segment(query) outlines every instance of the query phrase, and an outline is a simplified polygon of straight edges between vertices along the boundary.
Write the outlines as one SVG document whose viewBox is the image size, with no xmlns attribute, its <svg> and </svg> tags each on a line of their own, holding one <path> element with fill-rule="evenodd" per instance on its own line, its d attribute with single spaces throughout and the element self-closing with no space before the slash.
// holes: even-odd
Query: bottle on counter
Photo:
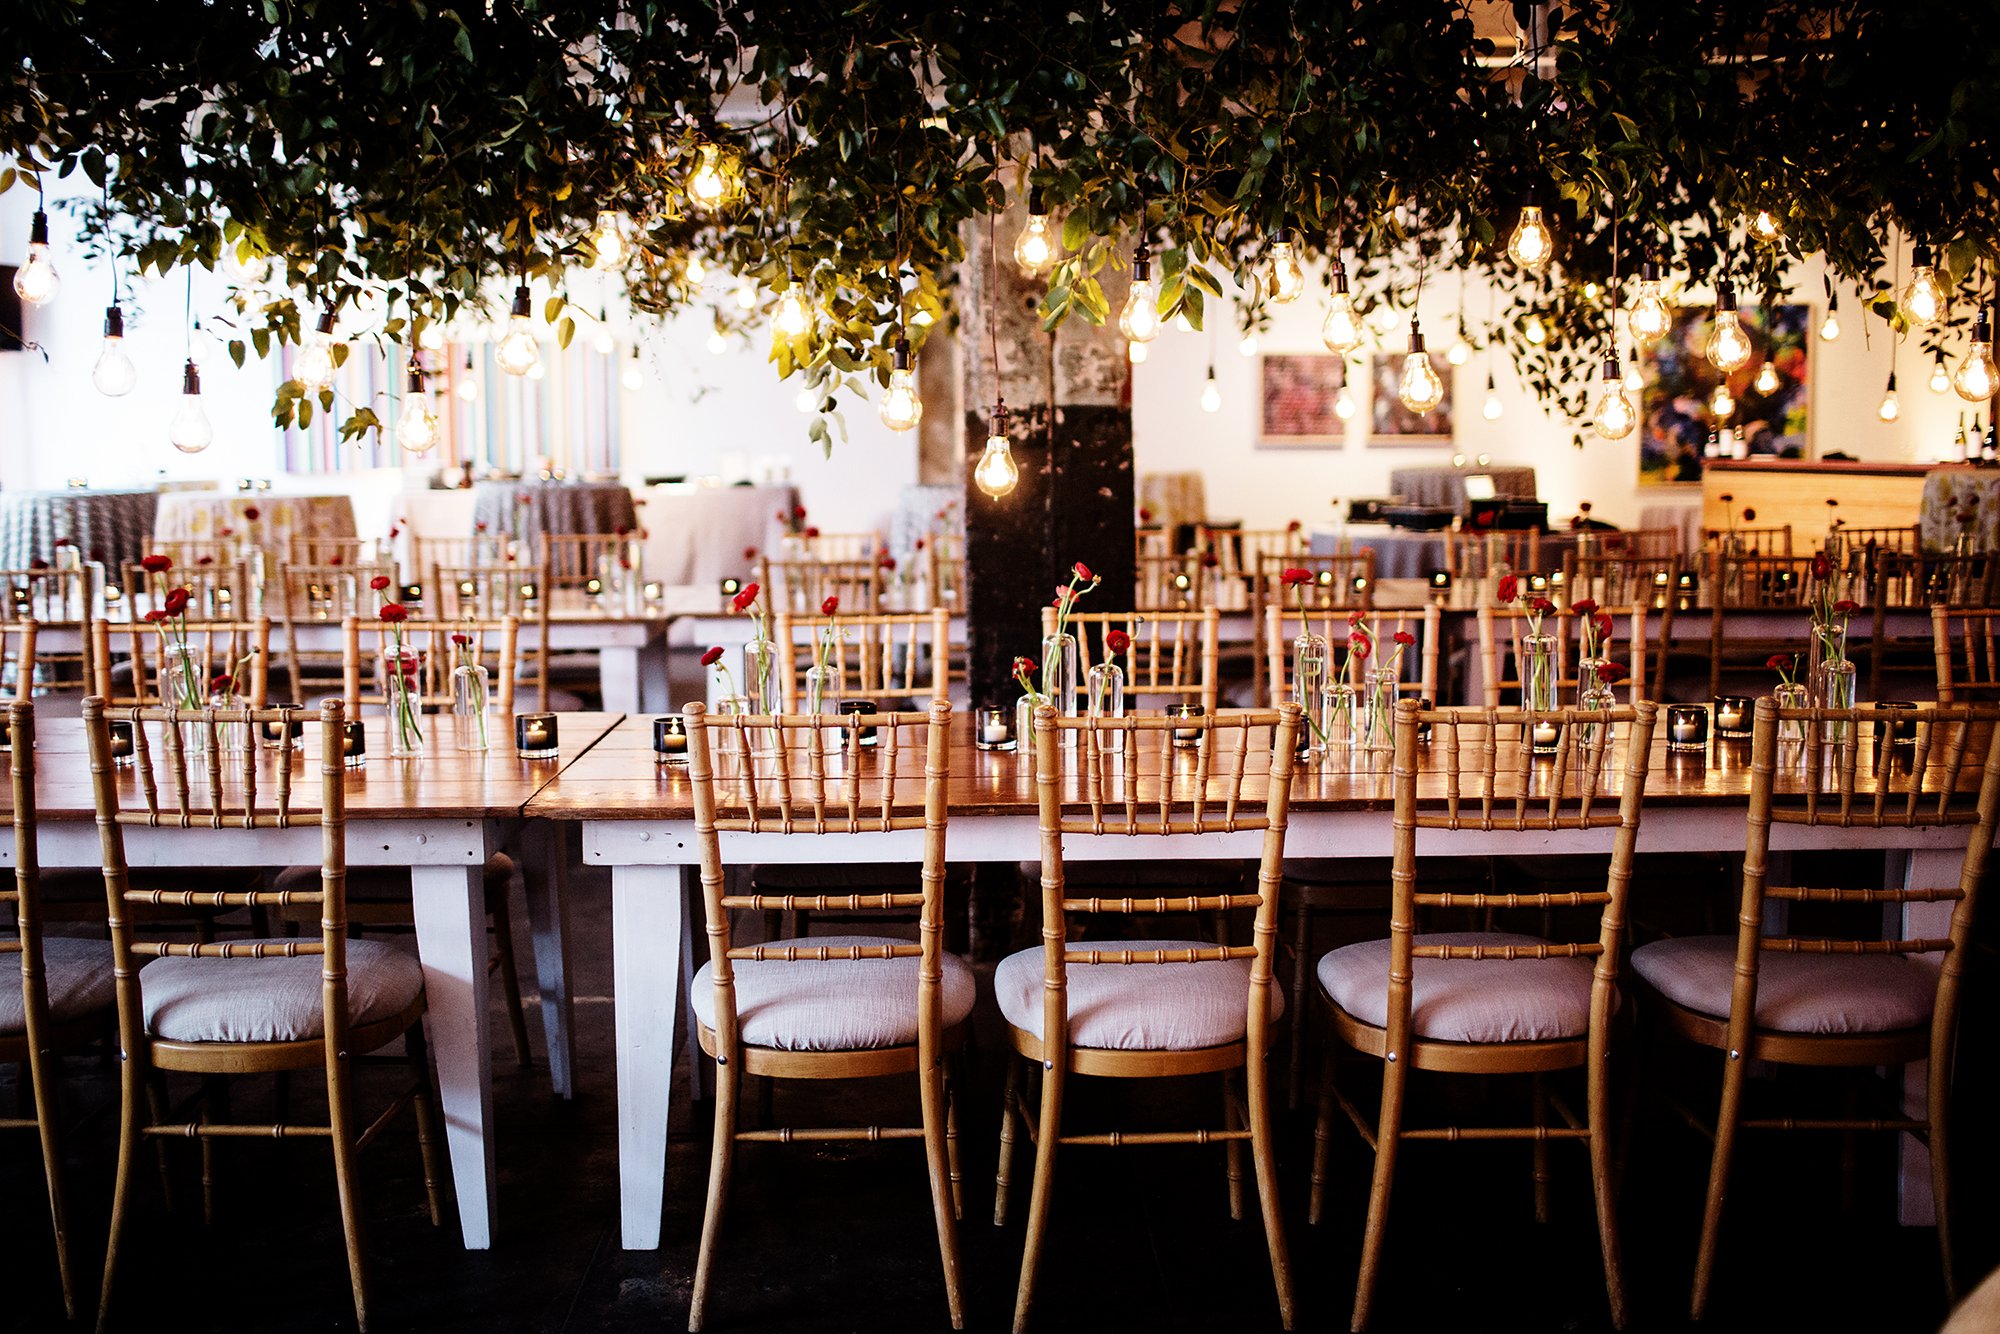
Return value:
<svg viewBox="0 0 2000 1334">
<path fill-rule="evenodd" d="M 1991 466 L 2000 463 L 2000 440 L 1996 440 L 1994 423 L 1989 422 L 1985 431 L 1980 451 L 1980 460 L 1983 465 Z M 1974 434 L 1978 436 L 1978 418 L 1975 413 Z"/>
<path fill-rule="evenodd" d="M 1962 464 L 1968 462 L 1971 456 L 1971 449 L 1966 432 L 1964 418 L 1962 410 L 1959 414 L 1958 427 L 1952 451 L 1947 458 Z"/>
</svg>

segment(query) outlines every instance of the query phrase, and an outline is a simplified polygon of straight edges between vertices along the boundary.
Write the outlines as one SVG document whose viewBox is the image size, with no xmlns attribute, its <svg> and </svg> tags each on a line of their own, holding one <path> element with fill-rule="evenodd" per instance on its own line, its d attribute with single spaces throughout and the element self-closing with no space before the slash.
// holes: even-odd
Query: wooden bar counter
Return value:
<svg viewBox="0 0 2000 1334">
<path fill-rule="evenodd" d="M 1702 525 L 1705 531 L 1728 528 L 1732 509 L 1740 526 L 1769 527 L 1792 526 L 1795 552 L 1817 544 L 1835 514 L 1850 527 L 1911 527 L 1918 522 L 1925 480 L 1935 465 L 1892 461 L 1720 460 L 1706 463 L 1702 485 Z M 1755 522 L 1744 525 L 1741 515 L 1746 506 L 1756 512 Z M 1838 509 L 1829 511 L 1828 499 L 1838 500 Z"/>
</svg>

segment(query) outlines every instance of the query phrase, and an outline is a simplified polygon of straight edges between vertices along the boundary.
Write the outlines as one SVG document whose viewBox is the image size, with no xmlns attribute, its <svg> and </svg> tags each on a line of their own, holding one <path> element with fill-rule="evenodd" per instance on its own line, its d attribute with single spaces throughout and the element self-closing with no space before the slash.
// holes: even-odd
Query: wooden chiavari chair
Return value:
<svg viewBox="0 0 2000 1334">
<path fill-rule="evenodd" d="M 1357 553 L 1260 558 L 1251 590 L 1252 678 L 1254 699 L 1275 699 L 1279 693 L 1270 685 L 1266 667 L 1270 647 L 1267 637 L 1267 610 L 1272 607 L 1297 608 L 1299 597 L 1282 579 L 1287 569 L 1305 569 L 1313 578 L 1304 600 L 1308 607 L 1324 611 L 1340 609 L 1369 611 L 1373 606 L 1376 578 L 1375 552 L 1366 550 Z"/>
<path fill-rule="evenodd" d="M 0 689 L 8 698 L 25 701 L 33 698 L 36 682 L 36 644 L 39 624 L 30 618 L 10 621 L 0 621 Z"/>
<path fill-rule="evenodd" d="M 249 579 L 241 563 L 233 560 L 204 563 L 198 560 L 185 564 L 178 561 L 162 575 L 149 574 L 138 565 L 129 563 L 124 568 L 126 602 L 133 619 L 157 605 L 162 579 L 169 590 L 178 586 L 189 591 L 189 616 L 198 619 L 226 620 L 246 616 L 257 610 L 251 605 Z"/>
<path fill-rule="evenodd" d="M 1944 605 L 1952 607 L 1980 607 L 2000 605 L 2000 556 L 1979 553 L 1969 554 L 1923 552 L 1919 554 L 1913 590 L 1901 605 Z"/>
<path fill-rule="evenodd" d="M 1705 551 L 1709 557 L 1727 556 L 1746 557 L 1758 556 L 1787 557 L 1794 555 L 1792 525 L 1761 528 L 1745 527 L 1706 530 Z"/>
<path fill-rule="evenodd" d="M 873 532 L 858 533 L 816 533 L 804 539 L 807 558 L 822 562 L 855 562 L 876 560 L 883 548 L 881 535 Z"/>
<path fill-rule="evenodd" d="M 1034 737 L 1042 848 L 1043 945 L 1011 955 L 996 969 L 995 990 L 1013 1049 L 1003 1101 L 994 1221 L 1006 1221 L 1016 1122 L 1026 1127 L 1036 1150 L 1026 1240 L 1014 1319 L 1017 1332 L 1027 1326 L 1047 1234 L 1058 1149 L 1063 1146 L 1224 1143 L 1232 1216 L 1243 1215 L 1242 1145 L 1250 1151 L 1282 1325 L 1293 1325 L 1292 1283 L 1278 1198 L 1267 1067 L 1272 1027 L 1282 1012 L 1282 995 L 1273 983 L 1275 920 L 1300 714 L 1289 704 L 1277 711 L 1224 711 L 1193 720 L 1165 717 L 1059 718 L 1049 705 L 1037 711 Z M 1066 893 L 1065 854 L 1086 841 L 1107 838 L 1160 846 L 1193 840 L 1226 832 L 1263 832 L 1255 892 L 1205 895 L 1197 891 L 1140 897 L 1074 897 Z M 1228 1123 L 1221 1130 L 1065 1133 L 1063 1098 L 1072 1076 L 1145 1079 L 1240 1071 L 1244 1098 L 1227 1097 Z M 1200 913 L 1254 909 L 1253 945 L 1238 947 L 1189 939 L 1069 943 L 1071 914 Z M 1193 721 L 1201 737 L 1184 771 L 1171 737 Z M 1019 1082 L 1025 1062 L 1042 1073 L 1038 1106 L 1031 1106 Z"/>
<path fill-rule="evenodd" d="M 0 814 L 0 823 L 11 828 L 15 865 L 13 874 L 0 883 L 0 906 L 12 905 L 13 931 L 0 937 L 0 1060 L 24 1067 L 31 1091 L 33 1116 L 0 1118 L 0 1129 L 33 1129 L 40 1140 L 59 1280 L 67 1317 L 76 1316 L 76 1284 L 71 1264 L 63 1182 L 56 1055 L 88 1046 L 113 1032 L 112 953 L 109 941 L 45 936 L 41 911 L 34 773 L 34 710 L 18 700 L 6 706 L 11 748 L 12 807 Z"/>
<path fill-rule="evenodd" d="M 643 543 L 629 534 L 542 534 L 539 545 L 539 561 L 546 590 L 542 601 L 551 606 L 561 603 L 563 609 L 605 610 L 610 608 L 609 591 L 620 579 L 643 580 Z"/>
<path fill-rule="evenodd" d="M 433 579 L 436 591 L 429 601 L 439 621 L 473 620 L 491 623 L 511 616 L 522 626 L 534 626 L 533 633 L 516 638 L 516 671 L 519 682 L 535 686 L 538 710 L 547 711 L 555 700 L 552 679 L 543 591 L 549 581 L 540 565 L 504 564 L 437 567 Z"/>
<path fill-rule="evenodd" d="M 1563 570 L 1563 595 L 1568 602 L 1590 598 L 1603 605 L 1648 604 L 1663 612 L 1670 611 L 1680 590 L 1680 577 L 1685 567 L 1676 553 L 1660 556 L 1597 555 L 1571 552 L 1565 554 Z"/>
<path fill-rule="evenodd" d="M 326 537 L 294 535 L 288 539 L 284 563 L 301 566 L 340 566 L 355 567 L 381 564 L 388 560 L 381 542 L 373 538 L 343 537 Z"/>
<path fill-rule="evenodd" d="M 1142 612 L 1199 610 L 1205 603 L 1208 591 L 1200 556 L 1193 554 L 1169 555 L 1148 555 L 1138 557 L 1135 569 L 1135 605 Z"/>
<path fill-rule="evenodd" d="M 1219 703 L 1219 613 L 1212 607 L 1200 611 L 1132 613 L 1100 612 L 1070 612 L 1066 623 L 1079 644 L 1079 674 L 1084 682 L 1093 664 L 1112 663 L 1122 668 L 1128 710 L 1137 696 L 1157 702 L 1164 698 L 1179 703 L 1199 703 L 1205 712 L 1213 712 Z M 1056 633 L 1057 609 L 1052 606 L 1042 608 L 1044 639 Z M 1112 631 L 1124 631 L 1131 641 L 1123 653 L 1112 652 L 1109 639 Z"/>
<path fill-rule="evenodd" d="M 367 1329 L 368 1307 L 355 1158 L 406 1104 L 415 1110 L 431 1222 L 441 1222 L 440 1165 L 433 1140 L 429 1065 L 423 1030 L 424 978 L 417 959 L 380 943 L 346 939 L 345 772 L 341 756 L 344 710 L 336 699 L 322 704 L 316 729 L 320 772 L 317 792 L 296 793 L 290 754 L 251 745 L 239 754 L 224 754 L 216 730 L 224 725 L 290 724 L 299 711 L 122 709 L 116 714 L 134 725 L 136 758 L 130 778 L 114 767 L 109 734 L 110 709 L 94 697 L 84 707 L 114 963 L 121 1069 L 120 1143 L 98 1326 L 107 1326 L 142 1143 L 149 1139 L 190 1138 L 202 1143 L 205 1181 L 212 1145 L 222 1137 L 320 1137 L 331 1141 L 357 1324 Z M 200 828 L 216 839 L 273 840 L 292 830 L 319 829 L 323 857 L 317 890 L 166 891 L 131 889 L 122 829 L 165 822 Z M 212 1080 L 227 1075 L 314 1071 L 326 1071 L 329 1115 L 326 1125 L 218 1125 L 207 1107 L 191 1120 L 169 1124 L 167 1109 L 147 1096 L 157 1076 L 175 1071 Z M 322 922 L 319 937 L 196 943 L 141 937 L 132 912 L 165 903 L 186 907 L 287 907 L 316 902 Z M 351 1086 L 355 1061 L 401 1038 L 412 1079 L 382 1115 L 363 1129 L 356 1120 Z"/>
<path fill-rule="evenodd" d="M 832 743 L 822 717 L 709 716 L 699 703 L 686 707 L 689 764 L 710 955 L 690 987 L 702 1048 L 715 1059 L 716 1098 L 708 1193 L 689 1318 L 690 1331 L 702 1329 L 736 1149 L 743 1142 L 803 1143 L 915 1138 L 923 1140 L 951 1323 L 962 1324 L 956 1219 L 961 1211 L 956 1146 L 955 1094 L 946 1077 L 946 1057 L 961 1046 L 977 987 L 970 967 L 943 949 L 941 916 L 946 850 L 950 704 L 936 699 L 926 713 L 885 713 L 842 723 Z M 728 895 L 720 833 L 736 831 L 835 841 L 922 830 L 921 887 L 913 893 Z M 922 1108 L 921 1127 L 738 1129 L 737 1108 L 744 1074 L 790 1079 L 844 1079 L 915 1074 Z M 775 912 L 802 907 L 852 912 L 917 909 L 920 913 L 916 943 L 890 936 L 832 936 L 745 946 L 733 942 L 731 911 Z M 749 755 L 752 729 L 774 729 L 779 740 L 774 760 L 726 760 L 718 774 L 718 755 Z M 872 763 L 861 764 L 862 728 L 875 727 L 878 741 Z M 923 769 L 919 796 L 911 793 L 919 752 Z M 830 773 L 829 750 L 841 753 L 840 773 Z M 736 735 L 718 748 L 712 734 Z"/>
<path fill-rule="evenodd" d="M 1533 715 L 1496 709 L 1424 711 L 1404 700 L 1396 720 L 1393 903 L 1389 938 L 1336 949 L 1318 961 L 1320 992 L 1333 1032 L 1352 1051 L 1382 1060 L 1383 1090 L 1374 1123 L 1335 1085 L 1332 1056 L 1324 1063 L 1312 1175 L 1311 1220 L 1321 1219 L 1334 1111 L 1343 1111 L 1376 1155 L 1351 1328 L 1362 1330 L 1372 1312 L 1399 1149 L 1409 1141 L 1524 1140 L 1532 1143 L 1537 1218 L 1547 1220 L 1547 1141 L 1574 1138 L 1588 1147 L 1612 1324 L 1622 1328 L 1625 1309 L 1612 1165 L 1609 1058 L 1627 899 L 1657 706 Z M 1605 884 L 1588 892 L 1467 894 L 1420 891 L 1420 833 L 1429 858 L 1445 850 L 1459 833 L 1486 843 L 1510 833 L 1526 843 L 1557 829 L 1615 829 Z M 1534 1076 L 1533 1126 L 1409 1128 L 1403 1120 L 1412 1071 Z M 1417 910 L 1498 907 L 1597 908 L 1592 938 L 1575 943 L 1501 932 L 1417 934 Z M 1545 1073 L 1580 1067 L 1588 1075 L 1585 1116 L 1571 1114 L 1543 1086 Z M 1511 736 L 1532 722 L 1552 722 L 1561 730 L 1553 765 L 1540 763 Z M 1416 734 L 1425 723 L 1434 736 L 1421 757 Z M 1611 782 L 1610 764 L 1623 747 L 1622 780 Z M 1549 1125 L 1550 1103 L 1556 1103 L 1563 1125 Z M 1419 768 L 1427 769 L 1420 799 Z"/>
<path fill-rule="evenodd" d="M 147 549 L 149 554 L 163 555 L 173 561 L 175 569 L 214 566 L 233 566 L 240 562 L 242 555 L 242 543 L 233 536 L 205 539 L 171 539 L 152 542 Z"/>
<path fill-rule="evenodd" d="M 1664 561 L 1679 558 L 1682 553 L 1682 536 L 1679 529 L 1672 528 L 1642 528 L 1638 529 L 1597 530 L 1585 529 L 1573 533 L 1574 554 L 1584 559 L 1603 558 L 1629 560 Z"/>
<path fill-rule="evenodd" d="M 937 604 L 949 608 L 962 607 L 966 567 L 964 536 L 954 533 L 934 533 L 925 538 L 925 558 L 929 563 L 929 580 L 933 598 Z"/>
<path fill-rule="evenodd" d="M 2000 609 L 1954 609 L 1939 605 L 1931 607 L 1932 637 L 1936 691 L 1939 704 L 2000 702 L 2000 636 L 1996 636 L 1996 625 L 2000 625 Z"/>
<path fill-rule="evenodd" d="M 1575 688 L 1577 678 L 1574 658 L 1579 640 L 1575 613 L 1565 606 L 1536 617 L 1522 607 L 1481 605 L 1477 612 L 1477 633 L 1482 675 L 1482 702 L 1486 708 L 1496 708 L 1509 696 L 1518 703 L 1522 688 L 1522 666 L 1528 660 L 1522 645 L 1538 622 L 1542 633 L 1554 639 L 1556 689 L 1559 695 Z"/>
<path fill-rule="evenodd" d="M 55 566 L 17 570 L 0 570 L 0 619 L 12 622 L 34 621 L 40 631 L 54 628 L 77 629 L 80 646 L 77 652 L 53 652 L 47 636 L 40 635 L 30 644 L 24 634 L 20 648 L 32 648 L 32 681 L 37 693 L 71 694 L 78 700 L 96 674 L 88 625 L 102 616 L 98 608 L 100 567 L 88 564 L 73 567 Z M 49 716 L 50 709 L 45 702 L 42 715 Z"/>
<path fill-rule="evenodd" d="M 1134 553 L 1136 561 L 1143 561 L 1149 558 L 1181 554 L 1172 551 L 1172 532 L 1164 526 L 1138 525 L 1134 529 L 1135 548 Z"/>
<path fill-rule="evenodd" d="M 1286 560 L 1308 554 L 1308 544 L 1302 525 L 1296 523 L 1284 529 L 1258 530 L 1200 525 L 1194 531 L 1196 552 L 1214 556 L 1215 564 L 1209 568 L 1223 603 L 1233 608 L 1246 607 L 1250 601 L 1250 585 L 1265 556 Z M 1234 596 L 1223 595 L 1224 589 L 1230 590 Z"/>
<path fill-rule="evenodd" d="M 143 622 L 113 624 L 98 620 L 91 625 L 95 678 L 89 689 L 113 707 L 170 703 L 169 635 L 158 624 Z M 213 692 L 211 686 L 217 676 L 235 676 L 243 702 L 254 708 L 264 708 L 269 698 L 271 621 L 262 615 L 248 620 L 226 621 L 189 620 L 171 633 L 189 647 L 204 703 Z M 129 681 L 121 681 L 113 666 L 122 659 L 128 669 Z"/>
<path fill-rule="evenodd" d="M 408 581 L 423 584 L 427 589 L 437 580 L 439 568 L 470 569 L 515 563 L 508 538 L 480 534 L 472 537 L 437 538 L 412 536 L 409 541 L 410 564 L 403 574 Z"/>
<path fill-rule="evenodd" d="M 303 703 L 316 691 L 338 691 L 341 687 L 342 654 L 337 650 L 313 650 L 302 647 L 299 630 L 305 624 L 339 624 L 348 616 L 373 617 L 383 599 L 370 585 L 376 577 L 394 580 L 394 570 L 387 564 L 349 565 L 344 562 L 310 565 L 281 564 L 278 571 L 278 605 L 290 694 Z"/>
<path fill-rule="evenodd" d="M 956 646 L 951 643 L 950 614 L 940 606 L 928 612 L 847 614 L 798 616 L 785 609 L 775 615 L 773 630 L 778 649 L 782 701 L 785 712 L 800 712 L 805 672 L 818 662 L 821 640 L 832 630 L 832 644 L 825 657 L 832 676 L 823 701 L 829 708 L 841 698 L 869 699 L 884 707 L 916 708 L 947 697 L 951 663 Z"/>
<path fill-rule="evenodd" d="M 1401 656 L 1398 693 L 1436 701 L 1439 681 L 1441 634 L 1441 609 L 1433 603 L 1421 608 L 1382 609 L 1379 613 L 1358 607 L 1311 608 L 1303 619 L 1296 607 L 1268 607 L 1263 638 L 1266 648 L 1266 678 L 1273 688 L 1267 707 L 1291 698 L 1306 708 L 1315 707 L 1317 702 L 1296 701 L 1291 646 L 1297 634 L 1315 633 L 1327 641 L 1330 658 L 1346 662 L 1350 685 L 1360 686 L 1363 672 L 1395 649 L 1393 636 L 1401 631 L 1415 635 L 1417 643 Z M 1348 650 L 1356 616 L 1362 617 L 1377 641 L 1368 658 L 1355 658 Z M 1328 661 L 1329 677 L 1335 671 L 1335 661 Z"/>
<path fill-rule="evenodd" d="M 1804 618 L 1813 584 L 1811 556 L 1731 556 L 1710 552 L 1707 579 L 1710 607 L 1709 662 L 1709 696 L 1720 694 L 1725 670 L 1761 667 L 1772 654 L 1797 650 L 1805 632 Z M 1775 638 L 1743 634 L 1739 626 L 1732 634 L 1728 612 L 1769 610 L 1797 610 L 1801 617 L 1799 634 Z"/>
<path fill-rule="evenodd" d="M 1511 572 L 1523 575 L 1543 570 L 1542 535 L 1538 529 L 1515 530 L 1450 530 L 1444 533 L 1448 569 L 1455 579 L 1476 580 Z"/>
<path fill-rule="evenodd" d="M 881 611 L 883 571 L 877 559 L 849 560 L 773 560 L 767 555 L 759 557 L 758 572 L 765 606 L 774 612 L 785 611 L 797 615 L 814 614 L 828 596 L 838 597 L 841 609 L 859 614 Z"/>
<path fill-rule="evenodd" d="M 1632 968 L 1654 993 L 1658 1022 L 1674 1036 L 1727 1054 L 1714 1130 L 1689 1117 L 1714 1143 L 1690 1309 L 1698 1321 L 1708 1308 L 1719 1246 L 1722 1212 L 1741 1133 L 1750 1130 L 1887 1131 L 1914 1135 L 1928 1144 L 1946 1296 L 1957 1296 L 1951 1233 L 1949 1109 L 1966 948 L 2000 813 L 2000 708 L 1949 706 L 1903 715 L 1916 734 L 1907 758 L 1881 745 L 1873 710 L 1782 709 L 1769 697 L 1757 700 L 1752 744 L 1750 805 L 1737 934 L 1659 940 L 1633 952 Z M 1848 829 L 1972 827 L 1955 887 L 1837 888 L 1772 886 L 1767 871 L 1771 824 Z M 1886 1116 L 1752 1117 L 1744 1107 L 1748 1067 L 1753 1061 L 1861 1071 L 1928 1060 L 1926 1110 L 1919 1116 L 1903 1111 L 1900 1088 L 1888 1090 Z M 1946 902 L 1954 904 L 1945 936 L 1920 936 L 1907 925 L 1890 925 L 1893 940 L 1815 937 L 1774 934 L 1765 907 L 1770 902 L 1858 906 L 1872 926 L 1883 908 Z M 1984 756 L 1976 805 L 1959 787 Z"/>
</svg>

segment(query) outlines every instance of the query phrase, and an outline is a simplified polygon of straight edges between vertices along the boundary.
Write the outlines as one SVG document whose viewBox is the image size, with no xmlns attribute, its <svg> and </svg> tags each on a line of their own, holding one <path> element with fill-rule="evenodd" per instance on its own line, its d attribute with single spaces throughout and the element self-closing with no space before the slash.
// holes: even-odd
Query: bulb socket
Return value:
<svg viewBox="0 0 2000 1334">
<path fill-rule="evenodd" d="M 1734 285 L 1728 279 L 1719 279 L 1716 284 L 1716 302 L 1715 306 L 1717 314 L 1737 312 L 1737 300 Z"/>
<path fill-rule="evenodd" d="M 1149 254 L 1143 247 L 1134 252 L 1133 271 L 1133 282 L 1147 281 L 1151 279 L 1152 266 Z"/>
<path fill-rule="evenodd" d="M 121 306 L 115 304 L 106 308 L 103 335 L 108 338 L 122 338 L 124 334 L 124 324 Z"/>
<path fill-rule="evenodd" d="M 1912 267 L 1934 267 L 1934 253 L 1928 244 L 1920 243 L 1914 246 L 1912 253 Z"/>
<path fill-rule="evenodd" d="M 50 236 L 47 213 L 37 208 L 32 217 L 29 245 L 48 245 Z"/>
<path fill-rule="evenodd" d="M 200 372 L 195 362 L 190 358 L 185 362 L 183 382 L 183 395 L 199 395 L 201 391 Z"/>
<path fill-rule="evenodd" d="M 1642 281 L 1651 282 L 1659 282 L 1660 272 L 1657 260 L 1649 254 L 1642 262 L 1640 269 L 1640 277 Z"/>
<path fill-rule="evenodd" d="M 892 371 L 909 371 L 911 362 L 911 354 L 910 345 L 907 338 L 899 335 L 892 346 Z"/>
<path fill-rule="evenodd" d="M 316 326 L 318 332 L 325 335 L 332 335 L 335 325 L 335 312 L 333 306 L 329 305 L 323 309 Z"/>
<path fill-rule="evenodd" d="M 1989 312 L 1982 308 L 1976 316 L 1972 335 L 1973 342 L 1989 343 L 1992 341 L 1991 332 L 1991 322 Z"/>
<path fill-rule="evenodd" d="M 420 362 L 413 356 L 408 363 L 407 368 L 406 388 L 410 393 L 421 394 L 426 391 L 426 379 L 424 370 Z"/>
<path fill-rule="evenodd" d="M 1293 240 L 1292 230 L 1283 226 L 1274 230 L 1271 235 L 1272 244 L 1290 244 Z"/>
<path fill-rule="evenodd" d="M 1333 291 L 1337 294 L 1345 294 L 1349 292 L 1349 278 L 1343 262 L 1337 256 L 1333 262 L 1332 273 Z"/>
<path fill-rule="evenodd" d="M 1043 186 L 1032 186 L 1029 193 L 1027 211 L 1033 217 L 1046 217 L 1048 213 Z"/>
<path fill-rule="evenodd" d="M 1426 351 L 1425 339 L 1421 329 L 1420 322 L 1413 313 L 1411 323 L 1408 350 L 1410 354 L 1420 354 Z"/>
<path fill-rule="evenodd" d="M 1892 394 L 1896 392 L 1897 384 L 1897 379 L 1895 371 L 1893 370 L 1889 373 L 1885 388 L 1885 394 Z"/>
<path fill-rule="evenodd" d="M 511 316 L 518 318 L 527 318 L 531 316 L 531 296 L 529 287 L 524 283 L 517 285 L 511 310 Z"/>
<path fill-rule="evenodd" d="M 989 438 L 1002 437 L 1007 434 L 1006 423 L 1009 412 L 1003 398 L 997 399 L 993 411 Z"/>
<path fill-rule="evenodd" d="M 1603 363 L 1601 375 L 1602 381 L 1608 384 L 1614 382 L 1622 382 L 1622 370 L 1620 362 L 1616 355 L 1606 359 Z"/>
</svg>

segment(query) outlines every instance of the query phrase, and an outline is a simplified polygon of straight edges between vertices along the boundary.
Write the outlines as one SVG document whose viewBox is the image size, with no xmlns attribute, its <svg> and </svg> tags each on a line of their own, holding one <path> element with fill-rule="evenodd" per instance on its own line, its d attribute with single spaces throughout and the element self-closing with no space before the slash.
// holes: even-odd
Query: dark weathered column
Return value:
<svg viewBox="0 0 2000 1334">
<path fill-rule="evenodd" d="M 995 293 L 987 227 L 971 226 L 961 287 L 964 370 L 967 597 L 971 698 L 975 705 L 1007 703 L 1019 696 L 1009 670 L 1015 655 L 1039 656 L 1040 613 L 1078 560 L 1103 577 L 1103 584 L 1082 606 L 1088 610 L 1131 608 L 1134 592 L 1134 485 L 1129 380 L 1124 344 L 1113 325 L 1097 328 L 1073 317 L 1052 336 L 1041 332 L 1037 307 L 1045 289 L 1042 279 L 1027 279 L 1013 262 L 1011 245 L 1024 213 L 1016 204 L 998 225 L 998 289 Z M 1010 411 L 1009 436 L 1022 479 L 1012 494 L 996 500 L 979 491 L 971 476 L 988 436 L 996 394 L 1003 395 Z M 997 339 L 988 335 L 989 307 L 997 322 Z"/>
</svg>

